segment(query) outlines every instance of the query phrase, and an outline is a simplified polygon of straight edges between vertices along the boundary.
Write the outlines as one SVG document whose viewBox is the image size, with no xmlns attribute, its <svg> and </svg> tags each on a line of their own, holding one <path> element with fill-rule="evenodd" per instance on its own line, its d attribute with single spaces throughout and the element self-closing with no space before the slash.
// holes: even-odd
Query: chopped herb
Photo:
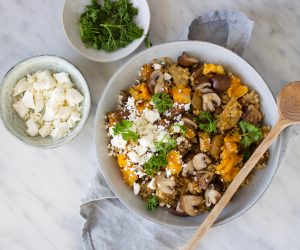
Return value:
<svg viewBox="0 0 300 250">
<path fill-rule="evenodd" d="M 134 141 L 136 141 L 138 138 L 138 134 L 135 132 L 131 130 L 133 123 L 131 121 L 127 120 L 122 120 L 121 122 L 117 123 L 115 127 L 113 129 L 114 134 L 116 135 L 121 134 L 124 140 L 128 140 L 130 139 Z"/>
<path fill-rule="evenodd" d="M 248 147 L 253 143 L 257 142 L 258 141 L 262 138 L 262 133 L 260 129 L 254 125 L 250 123 L 244 121 L 240 121 L 239 124 L 240 127 L 243 133 L 241 136 L 242 136 L 241 143 L 244 147 Z"/>
<path fill-rule="evenodd" d="M 250 150 L 248 149 L 244 149 L 243 154 L 243 161 L 245 162 L 250 158 L 251 154 Z"/>
<path fill-rule="evenodd" d="M 138 26 L 134 21 L 135 16 L 138 14 L 138 9 L 134 7 L 128 0 L 118 0 L 114 1 L 108 0 L 104 0 L 104 4 L 101 6 L 97 0 L 91 0 L 91 4 L 87 5 L 79 20 L 81 37 L 84 44 L 88 47 L 92 47 L 110 52 L 126 46 L 136 39 L 142 37 L 143 33 L 143 29 Z"/>
<path fill-rule="evenodd" d="M 158 206 L 159 204 L 158 200 L 156 196 L 152 196 L 152 197 L 148 199 L 145 206 L 146 210 L 150 211 L 154 211 Z"/>
<path fill-rule="evenodd" d="M 147 34 L 145 38 L 144 43 L 146 48 L 150 48 L 152 45 L 152 43 L 150 41 L 149 34 Z"/>
<path fill-rule="evenodd" d="M 205 112 L 201 112 L 197 119 L 196 120 L 199 124 L 199 128 L 204 131 L 208 133 L 216 133 L 217 131 L 217 122 L 214 118 L 210 112 L 206 111 Z"/>
<path fill-rule="evenodd" d="M 172 101 L 169 95 L 165 93 L 156 93 L 158 94 L 154 94 L 152 98 L 152 101 L 159 112 L 164 112 L 172 107 Z"/>
<path fill-rule="evenodd" d="M 176 141 L 173 139 L 168 135 L 167 135 L 160 141 L 155 144 L 156 152 L 144 165 L 143 167 L 145 171 L 148 175 L 152 175 L 159 171 L 161 168 L 167 166 L 167 155 L 170 151 L 176 147 Z M 164 142 L 165 139 L 167 139 L 167 142 Z"/>
<path fill-rule="evenodd" d="M 180 130 L 183 136 L 185 136 L 187 131 L 187 130 L 186 126 L 178 124 L 176 124 L 172 127 L 178 127 Z"/>
</svg>

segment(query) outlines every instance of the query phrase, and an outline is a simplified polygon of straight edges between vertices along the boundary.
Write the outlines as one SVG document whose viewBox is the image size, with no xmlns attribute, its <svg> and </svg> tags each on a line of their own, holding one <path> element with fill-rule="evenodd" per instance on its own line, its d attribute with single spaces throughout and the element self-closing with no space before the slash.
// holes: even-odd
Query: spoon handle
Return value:
<svg viewBox="0 0 300 250">
<path fill-rule="evenodd" d="M 247 176 L 255 166 L 256 164 L 270 146 L 275 138 L 277 137 L 284 127 L 285 128 L 288 124 L 283 120 L 279 120 L 262 142 L 260 144 L 252 155 L 231 183 L 219 201 L 214 207 L 192 237 L 187 244 L 184 249 L 189 250 L 195 249 L 199 241 L 210 228 L 230 200 Z"/>
</svg>

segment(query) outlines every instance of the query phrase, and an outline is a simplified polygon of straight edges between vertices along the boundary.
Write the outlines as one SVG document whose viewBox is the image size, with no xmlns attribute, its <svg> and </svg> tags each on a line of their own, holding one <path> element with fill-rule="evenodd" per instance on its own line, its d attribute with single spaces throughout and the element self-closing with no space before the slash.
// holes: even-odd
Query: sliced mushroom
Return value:
<svg viewBox="0 0 300 250">
<path fill-rule="evenodd" d="M 192 160 L 191 160 L 186 163 L 182 165 L 182 176 L 187 177 L 189 175 L 191 175 L 195 172 Z"/>
<path fill-rule="evenodd" d="M 164 87 L 164 78 L 163 74 L 160 70 L 156 70 L 154 71 L 153 71 L 147 83 L 147 85 L 149 89 L 152 93 L 155 93 L 155 89 L 157 91 L 161 90 L 162 87 Z M 156 89 L 157 84 L 158 86 Z M 159 93 L 158 91 L 157 93 Z"/>
<path fill-rule="evenodd" d="M 216 160 L 218 160 L 220 157 L 222 151 L 221 149 L 223 145 L 224 141 L 224 139 L 222 135 L 215 135 L 212 139 L 209 151 L 211 156 Z"/>
<path fill-rule="evenodd" d="M 182 210 L 187 214 L 191 216 L 195 216 L 199 214 L 200 210 L 200 208 L 199 208 L 202 204 L 203 203 L 203 199 L 201 196 L 189 195 L 181 195 L 180 200 L 180 205 Z"/>
<path fill-rule="evenodd" d="M 170 178 L 166 178 L 164 173 L 162 173 L 162 174 L 157 177 L 156 176 L 156 181 L 157 187 L 160 191 L 166 194 L 172 194 L 175 190 L 175 185 L 176 185 L 175 181 Z"/>
<path fill-rule="evenodd" d="M 206 171 L 200 171 L 197 175 L 197 183 L 198 181 L 199 188 L 205 190 L 211 182 L 213 180 L 214 176 L 214 172 Z"/>
<path fill-rule="evenodd" d="M 202 110 L 202 95 L 200 91 L 194 91 L 194 92 L 191 102 L 192 105 L 195 110 Z"/>
<path fill-rule="evenodd" d="M 212 93 L 213 91 L 211 88 L 211 83 L 207 82 L 200 84 L 196 87 L 195 86 L 195 90 L 200 91 L 202 93 Z"/>
<path fill-rule="evenodd" d="M 172 214 L 183 217 L 189 216 L 181 209 L 180 202 L 179 200 L 177 203 L 178 204 L 173 205 L 169 210 Z"/>
<path fill-rule="evenodd" d="M 248 106 L 247 107 L 242 117 L 243 120 L 250 123 L 254 124 L 258 124 L 262 119 L 262 115 L 260 111 L 253 105 L 252 104 Z"/>
<path fill-rule="evenodd" d="M 231 84 L 231 81 L 229 77 L 225 75 L 216 75 L 212 77 L 211 80 L 213 88 L 216 92 L 223 92 L 227 91 Z"/>
<path fill-rule="evenodd" d="M 193 129 L 197 129 L 198 127 L 197 123 L 194 120 L 195 117 L 193 115 L 187 114 L 182 118 L 182 120 L 184 123 L 184 125 L 188 127 Z"/>
<path fill-rule="evenodd" d="M 207 93 L 202 96 L 203 104 L 203 110 L 206 111 L 214 112 L 216 107 L 220 106 L 221 102 L 221 100 L 219 96 L 215 93 Z"/>
<path fill-rule="evenodd" d="M 221 196 L 221 194 L 217 191 L 215 190 L 213 185 L 210 186 L 210 187 L 206 189 L 205 194 L 205 204 L 208 208 L 209 206 L 210 208 L 211 204 L 215 204 L 220 200 Z"/>
<path fill-rule="evenodd" d="M 193 162 L 193 167 L 197 170 L 201 170 L 206 168 L 208 164 L 209 163 L 211 162 L 207 155 L 203 153 L 199 153 L 197 154 L 193 157 L 192 164 Z"/>
<path fill-rule="evenodd" d="M 200 61 L 197 58 L 191 57 L 185 52 L 183 52 L 181 56 L 178 57 L 178 64 L 181 66 L 186 67 L 190 67 L 198 63 Z"/>
<path fill-rule="evenodd" d="M 194 89 L 198 87 L 200 85 L 206 83 L 210 83 L 210 78 L 206 76 L 201 73 L 202 72 L 201 67 L 199 71 L 199 69 L 192 74 L 192 75 L 194 79 L 194 83 L 193 85 Z"/>
</svg>

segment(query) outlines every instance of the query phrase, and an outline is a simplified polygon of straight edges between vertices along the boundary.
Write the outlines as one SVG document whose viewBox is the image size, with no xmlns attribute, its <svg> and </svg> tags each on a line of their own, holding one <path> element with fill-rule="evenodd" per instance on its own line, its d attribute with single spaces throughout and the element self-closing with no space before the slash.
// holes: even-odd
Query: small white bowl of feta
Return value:
<svg viewBox="0 0 300 250">
<path fill-rule="evenodd" d="M 85 79 L 81 73 L 76 67 L 66 60 L 56 56 L 44 55 L 27 59 L 14 66 L 4 77 L 0 86 L 0 113 L 5 126 L 9 131 L 21 140 L 29 144 L 45 148 L 54 148 L 62 145 L 72 140 L 80 131 L 83 127 L 88 117 L 91 104 L 91 100 L 88 85 Z"/>
</svg>

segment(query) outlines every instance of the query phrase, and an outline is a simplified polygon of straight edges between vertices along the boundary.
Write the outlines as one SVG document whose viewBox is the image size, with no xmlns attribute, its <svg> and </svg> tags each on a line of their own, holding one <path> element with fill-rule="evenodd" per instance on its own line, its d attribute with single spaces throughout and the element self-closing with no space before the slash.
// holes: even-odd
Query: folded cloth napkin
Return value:
<svg viewBox="0 0 300 250">
<path fill-rule="evenodd" d="M 194 230 L 178 230 L 162 227 L 142 218 L 131 211 L 121 203 L 107 185 L 102 174 L 99 169 L 91 186 L 87 195 L 84 199 L 80 212 L 85 221 L 82 231 L 82 237 L 85 250 L 124 249 L 150 249 L 176 249 L 189 239 L 193 235 Z M 254 22 L 248 19 L 244 13 L 232 10 L 220 10 L 206 13 L 193 20 L 184 39 L 207 41 L 218 44 L 230 49 L 240 55 L 243 53 L 250 39 Z M 281 161 L 299 133 L 299 127 L 293 127 L 286 130 L 282 138 L 283 142 L 281 156 Z"/>
</svg>

